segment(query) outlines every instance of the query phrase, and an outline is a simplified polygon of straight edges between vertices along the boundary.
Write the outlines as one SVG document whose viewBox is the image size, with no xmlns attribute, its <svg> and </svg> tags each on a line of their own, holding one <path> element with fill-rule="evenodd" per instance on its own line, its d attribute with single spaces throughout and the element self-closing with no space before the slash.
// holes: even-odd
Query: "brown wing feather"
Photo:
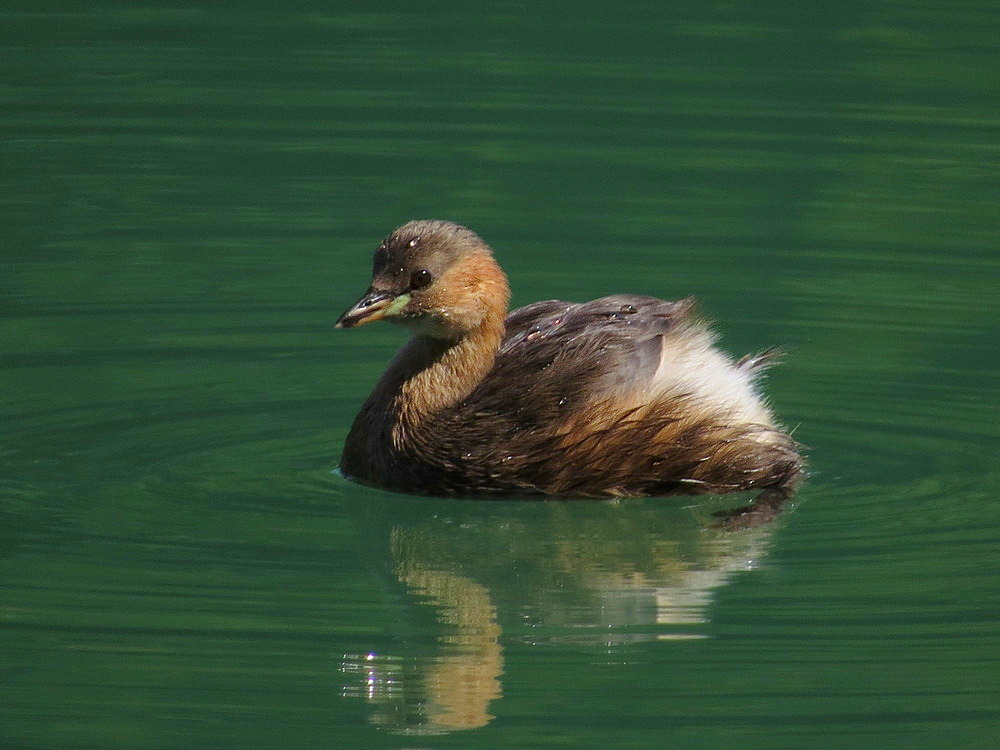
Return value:
<svg viewBox="0 0 1000 750">
<path fill-rule="evenodd" d="M 559 494 L 631 495 L 726 491 L 783 485 L 793 481 L 802 464 L 792 441 L 771 425 L 729 424 L 726 417 L 685 394 L 661 394 L 640 405 L 622 404 L 621 391 L 653 376 L 660 364 L 665 335 L 679 326 L 696 324 L 689 320 L 694 301 L 668 302 L 646 297 L 616 295 L 580 305 L 551 300 L 516 310 L 507 318 L 508 330 L 493 370 L 462 403 L 434 417 L 433 437 L 415 452 L 429 460 L 428 477 L 435 492 L 543 492 Z"/>
</svg>

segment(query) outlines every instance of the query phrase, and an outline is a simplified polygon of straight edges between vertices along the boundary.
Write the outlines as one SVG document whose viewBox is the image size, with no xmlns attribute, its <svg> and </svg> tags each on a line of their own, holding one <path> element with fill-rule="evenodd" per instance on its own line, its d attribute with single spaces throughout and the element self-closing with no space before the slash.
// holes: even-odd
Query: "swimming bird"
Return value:
<svg viewBox="0 0 1000 750">
<path fill-rule="evenodd" d="M 695 313 L 695 300 L 670 301 L 622 293 L 579 304 L 555 300 L 537 302 L 508 313 L 509 285 L 489 246 L 474 231 L 447 221 L 421 220 L 401 225 L 380 243 L 374 255 L 371 285 L 360 300 L 342 314 L 335 326 L 347 329 L 383 319 L 407 327 L 413 336 L 396 354 L 353 422 L 341 458 L 342 473 L 361 482 L 399 491 L 438 495 L 553 495 L 573 497 L 635 496 L 763 490 L 788 496 L 802 477 L 804 463 L 794 440 L 779 426 L 757 388 L 756 376 L 776 359 L 773 350 L 734 361 L 715 346 L 713 333 Z"/>
</svg>

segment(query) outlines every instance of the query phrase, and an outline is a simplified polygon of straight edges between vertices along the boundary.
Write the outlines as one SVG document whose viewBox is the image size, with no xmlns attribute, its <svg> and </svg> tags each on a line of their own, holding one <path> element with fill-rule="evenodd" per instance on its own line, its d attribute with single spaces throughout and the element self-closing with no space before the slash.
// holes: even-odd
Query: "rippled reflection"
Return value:
<svg viewBox="0 0 1000 750">
<path fill-rule="evenodd" d="M 773 526 L 736 530 L 721 529 L 712 513 L 711 501 L 693 506 L 666 500 L 591 502 L 448 501 L 364 496 L 352 503 L 352 517 L 362 538 L 362 553 L 369 567 L 401 593 L 398 626 L 404 646 L 392 653 L 345 654 L 342 663 L 345 697 L 366 699 L 371 705 L 371 722 L 395 732 L 429 733 L 482 727 L 493 718 L 489 704 L 502 697 L 503 641 L 511 638 L 540 645 L 571 642 L 616 648 L 644 640 L 701 638 L 714 591 L 736 571 L 753 569 L 767 549 Z"/>
</svg>

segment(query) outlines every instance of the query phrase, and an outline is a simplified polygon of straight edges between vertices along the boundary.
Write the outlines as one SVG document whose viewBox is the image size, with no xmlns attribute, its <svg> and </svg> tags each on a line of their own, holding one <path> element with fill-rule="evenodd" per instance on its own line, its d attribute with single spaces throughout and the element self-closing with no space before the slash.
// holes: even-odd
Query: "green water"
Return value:
<svg viewBox="0 0 1000 750">
<path fill-rule="evenodd" d="M 7 2 L 0 11 L 0 744 L 0 748 L 625 747 L 992 747 L 1000 730 L 1000 467 L 997 420 L 1000 391 L 1000 120 L 997 104 L 1000 21 L 989 3 L 579 3 L 533 4 L 385 3 L 372 10 L 332 3 L 154 4 Z M 515 304 L 629 291 L 673 298 L 696 294 L 733 354 L 781 343 L 790 354 L 766 381 L 775 409 L 808 448 L 812 477 L 791 509 L 770 526 L 730 533 L 713 527 L 711 513 L 739 500 L 710 498 L 578 503 L 461 502 L 404 497 L 353 485 L 333 473 L 350 420 L 403 336 L 389 325 L 335 332 L 334 319 L 367 285 L 371 250 L 393 225 L 430 216 L 469 224 L 493 245 L 512 280 Z"/>
</svg>

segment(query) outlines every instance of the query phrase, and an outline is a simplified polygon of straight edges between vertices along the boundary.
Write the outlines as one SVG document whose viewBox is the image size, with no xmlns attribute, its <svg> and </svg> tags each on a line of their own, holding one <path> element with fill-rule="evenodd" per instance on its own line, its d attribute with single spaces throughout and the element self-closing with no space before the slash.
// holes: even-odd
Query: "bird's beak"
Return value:
<svg viewBox="0 0 1000 750">
<path fill-rule="evenodd" d="M 405 293 L 395 297 L 388 293 L 369 289 L 360 300 L 342 314 L 336 323 L 336 328 L 350 328 L 377 321 L 398 314 L 410 300 L 410 295 Z"/>
</svg>

